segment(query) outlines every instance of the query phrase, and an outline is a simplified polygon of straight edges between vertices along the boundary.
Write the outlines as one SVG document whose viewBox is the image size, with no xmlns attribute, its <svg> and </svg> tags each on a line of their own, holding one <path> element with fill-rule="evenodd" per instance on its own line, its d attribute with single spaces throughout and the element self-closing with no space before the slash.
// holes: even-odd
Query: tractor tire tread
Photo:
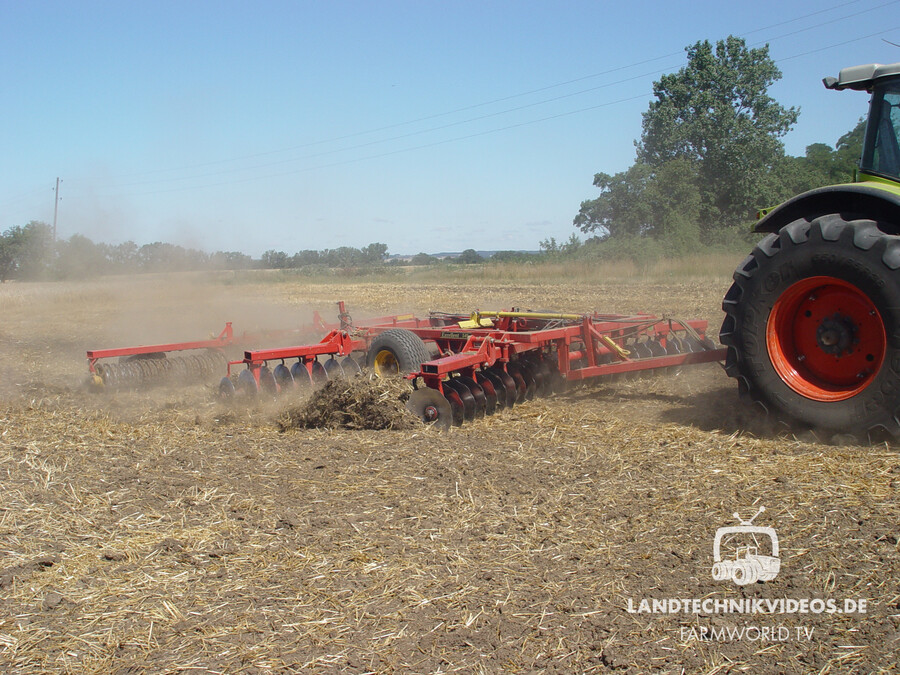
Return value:
<svg viewBox="0 0 900 675">
<path fill-rule="evenodd" d="M 900 237 L 885 233 L 891 230 L 872 220 L 847 214 L 829 214 L 812 220 L 800 219 L 785 226 L 777 233 L 767 234 L 738 266 L 733 275 L 733 283 L 721 301 L 725 317 L 718 337 L 727 350 L 724 366 L 726 373 L 737 381 L 740 397 L 759 410 L 773 427 L 796 431 L 823 430 L 837 439 L 853 438 L 861 442 L 873 442 L 900 437 L 900 315 L 885 298 L 900 298 L 900 281 L 894 273 L 900 266 Z M 765 336 L 768 314 L 781 288 L 802 278 L 820 275 L 833 275 L 852 282 L 884 287 L 880 303 L 873 300 L 883 315 L 888 343 L 883 365 L 869 386 L 851 399 L 834 403 L 824 403 L 805 398 L 793 391 L 778 376 L 770 364 Z"/>
</svg>

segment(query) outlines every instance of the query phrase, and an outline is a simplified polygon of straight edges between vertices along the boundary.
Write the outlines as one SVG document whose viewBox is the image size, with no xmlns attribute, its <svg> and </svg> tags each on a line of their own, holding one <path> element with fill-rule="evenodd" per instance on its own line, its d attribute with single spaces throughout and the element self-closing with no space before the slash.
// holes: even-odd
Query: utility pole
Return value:
<svg viewBox="0 0 900 675">
<path fill-rule="evenodd" d="M 58 213 L 59 191 L 60 178 L 58 177 L 56 178 L 55 199 L 54 212 L 52 232 L 53 238 L 53 243 L 55 244 L 57 237 L 57 217 Z"/>
</svg>

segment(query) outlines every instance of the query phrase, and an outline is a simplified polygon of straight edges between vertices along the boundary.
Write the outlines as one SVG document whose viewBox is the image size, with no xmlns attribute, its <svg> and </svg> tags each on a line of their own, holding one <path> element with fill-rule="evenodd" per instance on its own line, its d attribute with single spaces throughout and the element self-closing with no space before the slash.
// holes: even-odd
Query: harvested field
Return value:
<svg viewBox="0 0 900 675">
<path fill-rule="evenodd" d="M 656 313 L 709 320 L 715 335 L 728 278 L 549 284 L 533 281 L 481 284 L 275 280 L 182 276 L 67 284 L 0 284 L 0 671 L 17 673 L 232 672 L 532 672 L 797 673 L 896 672 L 900 669 L 900 461 L 896 447 L 844 446 L 770 434 L 739 404 L 736 388 L 715 364 L 688 368 L 675 375 L 573 388 L 443 433 L 427 428 L 309 429 L 297 421 L 298 401 L 264 401 L 245 409 L 223 406 L 211 385 L 98 395 L 84 391 L 85 350 L 129 343 L 202 338 L 232 319 L 237 330 L 302 324 L 315 309 L 332 318 L 339 299 L 357 316 L 409 311 L 520 308 Z M 775 580 L 743 586 L 711 578 L 715 530 L 752 515 L 764 505 L 754 524 L 777 529 L 782 567 Z M 865 613 L 645 613 L 628 611 L 655 599 L 821 599 L 867 601 Z M 368 413 L 350 421 L 365 428 Z"/>
</svg>

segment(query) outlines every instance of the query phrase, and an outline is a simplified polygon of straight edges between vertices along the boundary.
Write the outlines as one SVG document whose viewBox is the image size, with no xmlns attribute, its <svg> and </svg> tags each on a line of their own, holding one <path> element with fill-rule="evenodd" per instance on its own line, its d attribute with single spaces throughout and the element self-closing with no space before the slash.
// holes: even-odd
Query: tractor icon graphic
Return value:
<svg viewBox="0 0 900 675">
<path fill-rule="evenodd" d="M 730 578 L 737 585 L 745 585 L 761 581 L 769 581 L 774 579 L 780 570 L 779 543 L 775 528 L 753 525 L 753 520 L 766 509 L 762 505 L 755 515 L 746 521 L 741 519 L 738 513 L 732 514 L 739 521 L 739 525 L 722 527 L 716 531 L 713 550 L 714 556 L 714 563 L 712 567 L 713 580 L 722 581 Z M 728 543 L 733 539 L 737 539 L 743 545 L 737 545 L 734 552 L 734 559 L 722 559 L 722 543 Z M 771 555 L 760 554 L 758 536 L 767 537 Z"/>
</svg>

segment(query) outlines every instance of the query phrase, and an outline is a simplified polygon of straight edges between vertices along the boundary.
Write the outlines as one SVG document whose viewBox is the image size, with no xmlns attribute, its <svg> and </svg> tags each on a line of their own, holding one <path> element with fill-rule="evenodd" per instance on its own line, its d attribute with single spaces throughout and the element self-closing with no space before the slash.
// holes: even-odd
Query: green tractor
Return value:
<svg viewBox="0 0 900 675">
<path fill-rule="evenodd" d="M 738 381 L 740 393 L 772 418 L 792 426 L 818 430 L 830 435 L 847 434 L 869 441 L 900 438 L 900 145 L 900 63 L 889 65 L 872 64 L 843 69 L 837 78 L 825 78 L 826 88 L 864 90 L 872 95 L 859 171 L 853 183 L 820 188 L 801 194 L 762 215 L 755 230 L 767 234 L 735 271 L 732 284 L 723 301 L 725 316 L 719 339 L 727 347 L 726 372 Z"/>
</svg>

